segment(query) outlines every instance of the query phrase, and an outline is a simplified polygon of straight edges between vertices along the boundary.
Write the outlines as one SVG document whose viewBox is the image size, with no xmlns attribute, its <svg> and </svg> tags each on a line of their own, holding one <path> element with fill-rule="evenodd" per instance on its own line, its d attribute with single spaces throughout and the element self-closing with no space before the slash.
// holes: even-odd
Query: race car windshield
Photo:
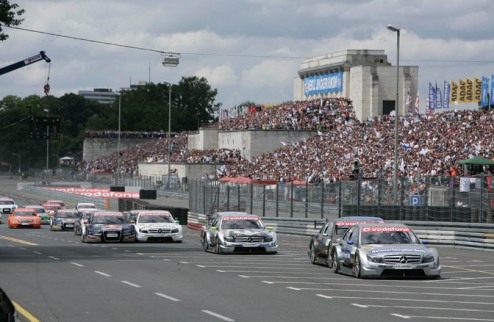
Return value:
<svg viewBox="0 0 494 322">
<path fill-rule="evenodd" d="M 58 216 L 60 218 L 78 218 L 78 215 L 75 213 L 59 213 Z"/>
<path fill-rule="evenodd" d="M 14 216 L 36 216 L 36 213 L 31 212 L 27 211 L 19 211 L 14 213 Z"/>
<path fill-rule="evenodd" d="M 145 215 L 143 216 L 141 215 L 138 222 L 141 223 L 173 223 L 174 221 L 172 217 L 165 215 Z"/>
<path fill-rule="evenodd" d="M 362 244 L 414 244 L 418 243 L 417 238 L 411 232 L 407 231 L 397 231 L 393 232 L 362 232 Z"/>
<path fill-rule="evenodd" d="M 5 201 L 4 199 L 4 201 L 0 201 L 0 205 L 12 205 L 15 203 L 12 201 L 7 201 L 9 200 Z"/>
<path fill-rule="evenodd" d="M 221 229 L 259 229 L 263 227 L 261 222 L 258 220 L 224 220 L 221 225 Z"/>
<path fill-rule="evenodd" d="M 95 224 L 124 224 L 126 223 L 124 217 L 122 216 L 94 216 L 93 219 L 92 223 Z"/>
</svg>

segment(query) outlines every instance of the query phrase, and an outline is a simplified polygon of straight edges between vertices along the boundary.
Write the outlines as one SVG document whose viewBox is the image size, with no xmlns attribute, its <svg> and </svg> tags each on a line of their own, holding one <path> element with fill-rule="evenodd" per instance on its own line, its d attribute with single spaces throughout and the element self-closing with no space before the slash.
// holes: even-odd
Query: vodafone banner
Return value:
<svg viewBox="0 0 494 322">
<path fill-rule="evenodd" d="M 50 187 L 44 189 L 59 191 L 74 194 L 87 196 L 91 197 L 106 198 L 114 198 L 135 199 L 140 199 L 139 192 L 118 192 L 112 191 L 108 188 L 85 188 L 63 187 Z"/>
</svg>

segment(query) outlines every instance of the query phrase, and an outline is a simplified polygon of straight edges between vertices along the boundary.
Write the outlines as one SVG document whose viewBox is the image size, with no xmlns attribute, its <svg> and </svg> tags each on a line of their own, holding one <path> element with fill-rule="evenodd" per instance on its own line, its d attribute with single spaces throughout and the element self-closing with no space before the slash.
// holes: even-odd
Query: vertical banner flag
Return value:
<svg viewBox="0 0 494 322">
<path fill-rule="evenodd" d="M 434 90 L 433 86 L 429 81 L 429 86 L 428 103 L 428 111 L 432 111 L 434 108 L 434 104 L 435 100 L 434 95 Z"/>
<path fill-rule="evenodd" d="M 482 91 L 481 106 L 483 106 L 484 107 L 489 105 L 489 78 L 484 76 L 482 76 Z"/>
<path fill-rule="evenodd" d="M 455 81 L 451 81 L 451 91 L 450 102 L 451 104 L 455 104 L 455 102 L 458 102 L 458 85 Z"/>
<path fill-rule="evenodd" d="M 451 87 L 449 82 L 445 81 L 444 80 L 444 85 L 443 102 L 443 108 L 449 108 L 450 97 L 450 93 Z"/>
<path fill-rule="evenodd" d="M 473 82 L 471 78 L 466 78 L 465 98 L 465 102 L 473 102 Z"/>
<path fill-rule="evenodd" d="M 459 103 L 465 103 L 466 95 L 466 82 L 463 80 L 459 80 Z"/>
<path fill-rule="evenodd" d="M 481 101 L 482 89 L 482 80 L 477 77 L 475 77 L 474 80 L 474 88 L 473 101 L 478 103 L 479 102 Z"/>
<path fill-rule="evenodd" d="M 494 74 L 491 74 L 491 80 L 490 97 L 490 101 L 488 105 L 494 105 L 494 99 L 493 95 L 494 91 Z"/>
<path fill-rule="evenodd" d="M 436 99 L 436 105 L 435 107 L 439 109 L 443 107 L 442 101 L 442 97 L 441 90 L 437 87 L 437 81 L 435 85 Z"/>
<path fill-rule="evenodd" d="M 417 93 L 415 103 L 415 113 L 418 114 L 419 114 L 419 92 L 417 89 Z"/>
</svg>

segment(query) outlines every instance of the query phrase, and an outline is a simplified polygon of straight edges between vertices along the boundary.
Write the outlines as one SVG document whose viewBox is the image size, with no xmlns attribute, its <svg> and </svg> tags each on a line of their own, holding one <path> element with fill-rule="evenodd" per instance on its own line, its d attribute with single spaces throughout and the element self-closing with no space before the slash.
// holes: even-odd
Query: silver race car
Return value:
<svg viewBox="0 0 494 322">
<path fill-rule="evenodd" d="M 272 231 L 271 227 L 266 227 L 259 216 L 242 212 L 218 212 L 212 219 L 205 230 L 201 231 L 201 242 L 205 251 L 214 250 L 216 254 L 229 253 L 251 253 L 255 252 L 264 253 L 277 253 L 278 247 L 276 233 Z"/>
<path fill-rule="evenodd" d="M 356 224 L 369 223 L 381 223 L 385 221 L 380 217 L 362 216 L 348 216 L 346 217 L 342 217 L 335 220 L 326 222 L 317 234 L 311 238 L 308 252 L 309 258 L 312 264 L 321 264 L 331 266 L 331 259 L 329 255 L 335 241 L 343 236 L 349 229 L 351 227 Z"/>
<path fill-rule="evenodd" d="M 411 228 L 403 224 L 381 223 L 383 224 L 358 224 L 349 229 L 347 233 L 334 245 L 331 251 L 331 267 L 335 274 L 339 272 L 352 275 L 359 278 L 370 277 L 421 277 L 440 278 L 441 270 L 438 253 L 435 248 L 429 248 L 424 245 L 414 233 Z"/>
</svg>

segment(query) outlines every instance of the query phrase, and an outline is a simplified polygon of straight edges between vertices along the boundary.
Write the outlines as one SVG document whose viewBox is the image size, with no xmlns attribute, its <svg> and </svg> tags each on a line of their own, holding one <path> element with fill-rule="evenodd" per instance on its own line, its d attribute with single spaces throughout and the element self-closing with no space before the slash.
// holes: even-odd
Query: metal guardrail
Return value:
<svg viewBox="0 0 494 322">
<path fill-rule="evenodd" d="M 430 244 L 435 245 L 450 246 L 462 248 L 473 248 L 494 251 L 494 224 L 457 223 L 447 222 L 417 221 L 388 221 L 391 222 L 398 222 L 406 224 L 411 227 L 421 240 L 427 240 Z M 322 220 L 295 218 L 262 217 L 267 226 L 273 227 L 273 230 L 280 234 L 288 234 L 311 237 L 317 234 L 326 221 Z M 207 215 L 188 212 L 188 227 L 197 230 L 201 230 L 206 226 L 208 217 Z"/>
</svg>

